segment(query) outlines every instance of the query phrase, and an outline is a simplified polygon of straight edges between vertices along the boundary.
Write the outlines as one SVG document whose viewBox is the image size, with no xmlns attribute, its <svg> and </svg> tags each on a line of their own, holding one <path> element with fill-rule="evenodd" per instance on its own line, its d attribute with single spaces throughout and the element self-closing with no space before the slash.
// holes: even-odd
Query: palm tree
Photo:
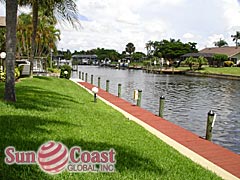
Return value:
<svg viewBox="0 0 240 180">
<path fill-rule="evenodd" d="M 192 69 L 192 68 L 195 62 L 196 62 L 196 58 L 190 57 L 189 57 L 183 62 L 188 65 L 189 65 L 190 69 L 191 71 Z"/>
<path fill-rule="evenodd" d="M 216 42 L 214 42 L 214 45 L 220 47 L 229 45 L 228 44 L 224 39 L 223 41 L 220 37 L 220 40 Z"/>
<path fill-rule="evenodd" d="M 147 50 L 147 56 L 148 56 L 152 53 L 153 41 L 149 40 L 145 45 L 145 47 Z"/>
<path fill-rule="evenodd" d="M 48 17 L 46 17 L 40 10 L 39 15 L 39 20 L 36 37 L 36 44 L 35 53 L 37 57 L 47 56 L 50 54 L 51 50 L 56 50 L 56 43 L 60 38 L 60 32 L 59 30 L 55 28 L 56 21 L 53 21 L 55 20 Z M 29 48 L 31 44 L 31 37 L 32 31 L 31 18 L 30 14 L 21 14 L 18 18 L 17 39 L 18 40 L 17 45 L 17 52 L 19 57 L 24 56 L 30 57 L 30 53 Z"/>
<path fill-rule="evenodd" d="M 18 5 L 17 0 L 7 0 L 6 3 L 6 28 L 7 32 L 6 39 L 6 50 L 7 54 L 6 59 L 6 77 L 5 86 L 4 99 L 7 101 L 15 102 L 16 101 L 15 88 L 15 64 L 16 44 L 16 35 L 17 13 L 17 9 Z"/>
<path fill-rule="evenodd" d="M 31 37 L 30 35 L 32 34 L 31 18 L 30 14 L 24 14 L 24 13 L 18 16 L 17 33 L 17 56 L 20 57 L 25 56 L 29 58 L 30 57 L 30 53 Z"/>
<path fill-rule="evenodd" d="M 197 58 L 198 67 L 199 71 L 201 69 L 202 65 L 208 64 L 208 60 L 202 56 L 201 56 Z"/>
<path fill-rule="evenodd" d="M 236 31 L 236 35 L 232 35 L 230 36 L 234 39 L 232 40 L 235 41 L 236 45 L 236 47 L 239 46 L 238 40 L 240 39 L 240 31 Z"/>
<path fill-rule="evenodd" d="M 32 22 L 33 30 L 31 44 L 31 53 L 30 57 L 31 67 L 31 75 L 32 73 L 32 68 L 33 70 L 32 63 L 35 55 L 36 41 L 37 32 L 38 20 L 38 15 L 39 9 L 43 10 L 46 15 L 50 16 L 54 16 L 60 19 L 64 22 L 68 22 L 74 27 L 78 27 L 76 26 L 80 24 L 78 19 L 79 15 L 76 4 L 75 5 L 75 0 L 55 0 L 41 1 L 41 3 L 37 0 L 20 0 L 19 3 L 22 6 L 31 5 L 32 7 Z"/>
<path fill-rule="evenodd" d="M 128 52 L 130 55 L 135 51 L 135 47 L 134 44 L 130 42 L 130 43 L 127 44 L 125 49 L 127 53 Z"/>
</svg>

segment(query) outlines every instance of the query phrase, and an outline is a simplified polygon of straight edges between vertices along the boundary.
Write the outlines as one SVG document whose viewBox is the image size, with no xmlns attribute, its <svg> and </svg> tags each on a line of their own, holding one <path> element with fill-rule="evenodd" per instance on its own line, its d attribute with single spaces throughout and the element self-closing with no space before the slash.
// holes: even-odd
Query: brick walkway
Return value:
<svg viewBox="0 0 240 180">
<path fill-rule="evenodd" d="M 220 146 L 206 140 L 168 121 L 155 115 L 150 112 L 132 104 L 105 91 L 100 88 L 98 95 L 107 101 L 123 110 L 147 124 L 157 130 L 189 149 L 194 152 L 216 165 L 233 175 L 240 179 L 240 155 L 234 153 Z M 86 82 L 80 82 L 81 85 L 90 90 L 94 86 Z"/>
</svg>

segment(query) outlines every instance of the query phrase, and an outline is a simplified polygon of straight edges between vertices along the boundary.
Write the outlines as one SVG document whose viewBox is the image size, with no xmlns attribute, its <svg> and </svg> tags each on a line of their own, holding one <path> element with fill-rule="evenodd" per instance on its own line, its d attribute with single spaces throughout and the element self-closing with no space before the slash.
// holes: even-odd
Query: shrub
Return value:
<svg viewBox="0 0 240 180">
<path fill-rule="evenodd" d="M 6 77 L 6 72 L 4 71 L 0 71 L 0 81 L 5 81 Z M 20 71 L 18 67 L 16 67 L 15 70 L 15 80 L 19 79 L 20 75 L 21 75 Z"/>
<path fill-rule="evenodd" d="M 197 58 L 198 68 L 199 69 L 201 69 L 202 65 L 207 65 L 208 64 L 208 60 L 205 58 L 201 56 Z"/>
<path fill-rule="evenodd" d="M 143 61 L 143 65 L 145 66 L 149 66 L 151 63 L 151 61 L 149 60 L 145 61 Z"/>
<path fill-rule="evenodd" d="M 56 68 L 48 68 L 48 72 L 55 73 L 60 73 L 60 70 Z"/>
<path fill-rule="evenodd" d="M 68 65 L 64 65 L 60 67 L 61 70 L 60 74 L 60 78 L 64 78 L 69 79 L 71 76 L 71 67 Z"/>
<path fill-rule="evenodd" d="M 15 69 L 15 79 L 18 79 L 19 78 L 21 74 L 19 68 L 17 66 Z"/>
<path fill-rule="evenodd" d="M 224 67 L 230 67 L 234 65 L 234 62 L 232 61 L 224 61 Z"/>
<path fill-rule="evenodd" d="M 193 65 L 196 64 L 197 60 L 197 58 L 190 57 L 186 58 L 186 61 L 185 59 L 183 63 L 189 66 L 190 70 L 193 70 Z"/>
<path fill-rule="evenodd" d="M 5 72 L 1 71 L 0 72 L 0 81 L 5 81 L 5 74 L 6 76 Z"/>
<path fill-rule="evenodd" d="M 22 73 L 24 66 L 18 66 L 18 69 L 20 73 L 20 77 L 22 74 Z"/>
<path fill-rule="evenodd" d="M 217 61 L 217 66 L 219 67 L 223 65 L 223 62 L 228 60 L 228 56 L 224 54 L 214 54 L 213 59 L 215 61 Z"/>
</svg>

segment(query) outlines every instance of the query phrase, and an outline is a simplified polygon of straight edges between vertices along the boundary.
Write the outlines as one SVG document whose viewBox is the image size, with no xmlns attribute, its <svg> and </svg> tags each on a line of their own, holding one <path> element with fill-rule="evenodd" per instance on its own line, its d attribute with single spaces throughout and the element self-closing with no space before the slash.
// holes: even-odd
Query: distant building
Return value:
<svg viewBox="0 0 240 180">
<path fill-rule="evenodd" d="M 180 57 L 183 59 L 185 59 L 189 57 L 193 57 L 196 58 L 201 56 L 206 58 L 207 60 L 208 58 L 209 65 L 213 65 L 214 64 L 213 60 L 213 56 L 216 54 L 223 54 L 228 56 L 229 60 L 233 61 L 235 64 L 239 64 L 240 62 L 240 47 L 232 46 L 226 46 L 222 47 L 214 47 L 206 48 L 201 50 L 197 53 L 189 53 L 182 56 Z"/>
<path fill-rule="evenodd" d="M 97 55 L 93 54 L 94 55 L 73 55 L 72 58 L 72 64 L 74 65 L 78 65 L 76 64 L 81 65 L 87 65 L 94 64 L 98 64 L 98 60 Z"/>
<path fill-rule="evenodd" d="M 224 54 L 228 56 L 229 60 L 233 61 L 236 64 L 240 63 L 240 47 L 233 46 L 229 47 L 231 46 L 227 46 L 223 47 L 218 47 L 206 48 L 198 52 L 201 53 L 205 53 L 220 54 Z"/>
</svg>

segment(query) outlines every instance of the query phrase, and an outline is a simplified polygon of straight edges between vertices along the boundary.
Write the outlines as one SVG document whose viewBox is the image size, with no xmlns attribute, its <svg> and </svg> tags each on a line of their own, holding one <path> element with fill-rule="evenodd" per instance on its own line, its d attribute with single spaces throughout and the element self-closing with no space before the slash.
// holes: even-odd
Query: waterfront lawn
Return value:
<svg viewBox="0 0 240 180">
<path fill-rule="evenodd" d="M 139 66 L 143 67 L 144 66 L 143 62 L 132 62 L 128 65 L 131 66 Z"/>
<path fill-rule="evenodd" d="M 240 67 L 218 67 L 220 68 L 212 67 L 205 67 L 201 70 L 197 70 L 197 72 L 205 73 L 214 74 L 222 74 L 233 75 L 240 76 Z"/>
<path fill-rule="evenodd" d="M 0 179 L 94 179 L 112 180 L 115 179 L 197 179 L 221 179 L 214 174 L 191 161 L 135 123 L 127 119 L 120 113 L 100 101 L 94 104 L 92 95 L 69 80 L 53 78 L 37 77 L 27 79 L 23 79 L 16 85 L 17 99 L 17 103 L 7 103 L 0 100 Z M 96 150 L 108 150 L 113 147 L 117 153 L 116 158 L 117 160 L 115 173 L 70 173 L 65 171 L 57 175 L 49 175 L 41 171 L 38 165 L 8 165 L 4 164 L 4 149 L 8 146 L 13 146 L 19 151 L 30 150 L 37 151 L 39 146 L 43 143 L 50 140 L 61 141 L 69 148 L 73 146 L 81 146 L 82 149 L 91 151 Z M 3 99 L 4 84 L 0 82 L 0 98 Z"/>
</svg>

